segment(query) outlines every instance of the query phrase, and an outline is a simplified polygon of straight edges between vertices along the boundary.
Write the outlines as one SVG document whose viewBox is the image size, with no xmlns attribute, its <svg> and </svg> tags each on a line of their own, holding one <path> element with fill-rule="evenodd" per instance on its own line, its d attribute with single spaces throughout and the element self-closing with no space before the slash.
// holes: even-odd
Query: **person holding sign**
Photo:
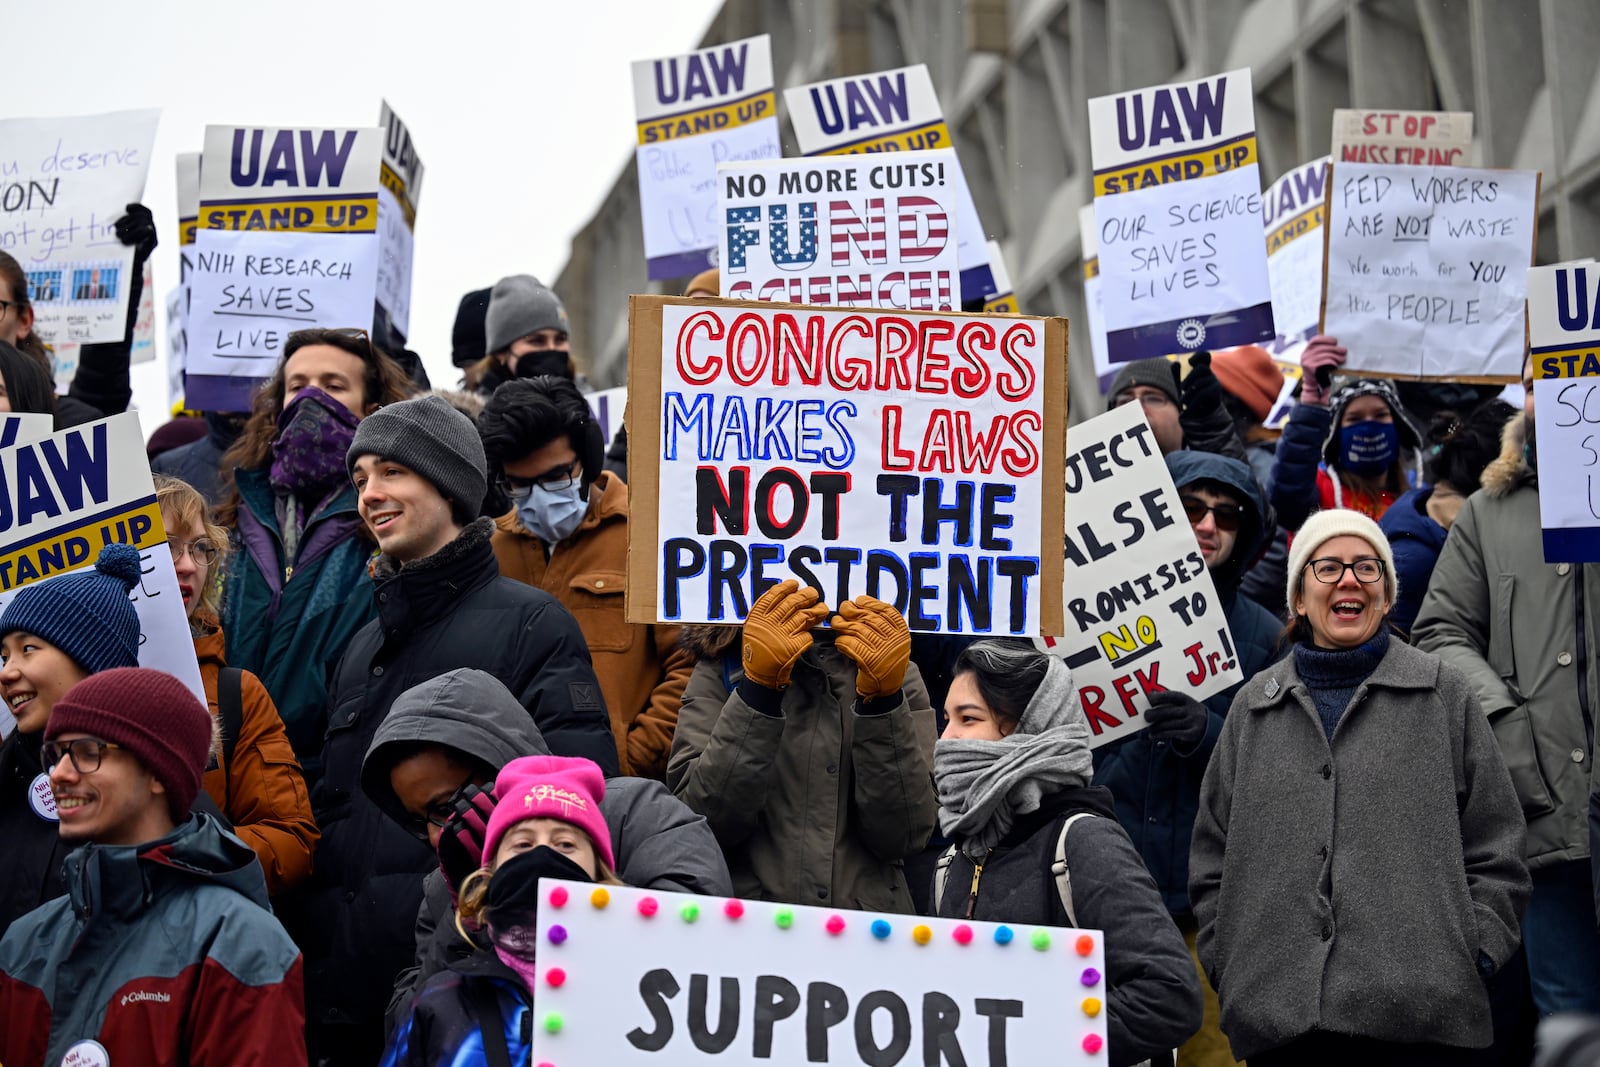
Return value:
<svg viewBox="0 0 1600 1067">
<path fill-rule="evenodd" d="M 742 630 L 702 625 L 685 627 L 684 642 L 700 657 L 684 694 L 667 773 L 668 784 L 683 801 L 705 816 L 725 849 L 736 896 L 906 914 L 914 910 L 901 861 L 925 845 L 933 829 L 935 802 L 930 779 L 935 718 L 919 673 L 910 660 L 910 630 L 893 606 L 863 594 L 841 605 L 828 631 L 812 631 L 832 614 L 815 590 L 790 579 L 769 588 L 752 605 Z"/>
<path fill-rule="evenodd" d="M 1120 823 L 1109 791 L 1093 786 L 1089 729 L 1067 664 L 1022 642 L 983 639 L 960 652 L 945 709 L 950 721 L 937 743 L 934 765 L 941 830 L 955 842 L 939 861 L 933 899 L 936 916 L 1018 924 L 1098 929 L 1105 932 L 1109 1062 L 1112 1067 L 1170 1061 L 1171 1050 L 1195 1033 L 1202 1021 L 1201 992 L 1193 963 L 1150 875 Z"/>
<path fill-rule="evenodd" d="M 1372 519 L 1348 509 L 1327 509 L 1309 519 L 1293 542 L 1286 595 L 1295 614 L 1293 654 L 1250 679 L 1233 703 L 1203 782 L 1190 859 L 1190 892 L 1198 925 L 1198 954 L 1220 998 L 1222 1023 L 1235 1055 L 1256 1067 L 1465 1064 L 1494 1037 L 1485 980 L 1514 955 L 1530 884 L 1523 858 L 1525 829 L 1510 775 L 1464 672 L 1389 635 L 1386 621 L 1397 591 L 1389 543 Z"/>
</svg>

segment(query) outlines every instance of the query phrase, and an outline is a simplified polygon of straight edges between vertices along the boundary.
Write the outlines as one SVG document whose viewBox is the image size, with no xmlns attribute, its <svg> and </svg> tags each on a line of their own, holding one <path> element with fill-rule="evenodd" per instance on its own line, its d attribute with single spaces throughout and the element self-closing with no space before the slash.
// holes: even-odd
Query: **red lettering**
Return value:
<svg viewBox="0 0 1600 1067">
<path fill-rule="evenodd" d="M 1078 689 L 1080 701 L 1093 734 L 1097 736 L 1106 728 L 1116 729 L 1122 726 L 1122 722 L 1103 710 L 1104 692 L 1099 687 L 1091 685 L 1082 685 Z"/>
<path fill-rule="evenodd" d="M 685 382 L 696 385 L 706 385 L 718 377 L 722 368 L 721 360 L 715 355 L 708 356 L 703 363 L 694 363 L 690 350 L 694 333 L 698 330 L 703 330 L 710 341 L 720 341 L 724 335 L 721 320 L 715 312 L 707 310 L 692 315 L 679 330 L 675 355 L 678 372 Z"/>
</svg>

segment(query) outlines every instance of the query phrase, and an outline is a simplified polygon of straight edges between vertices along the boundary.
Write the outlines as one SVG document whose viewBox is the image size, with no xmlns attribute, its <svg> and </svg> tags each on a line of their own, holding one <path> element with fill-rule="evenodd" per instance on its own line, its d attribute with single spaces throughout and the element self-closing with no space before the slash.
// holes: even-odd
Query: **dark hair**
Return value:
<svg viewBox="0 0 1600 1067">
<path fill-rule="evenodd" d="M 1497 397 L 1480 404 L 1463 417 L 1451 411 L 1442 411 L 1435 415 L 1427 430 L 1428 458 L 1426 462 L 1427 478 L 1430 484 L 1445 482 L 1465 497 L 1480 488 L 1482 471 L 1500 454 L 1502 432 L 1506 424 L 1518 411 Z"/>
<path fill-rule="evenodd" d="M 18 305 L 17 310 L 19 314 L 31 309 L 31 299 L 26 274 L 20 263 L 8 253 L 0 251 L 0 279 L 4 279 L 11 294 L 11 300 Z M 16 347 L 26 355 L 39 362 L 46 374 L 50 375 L 53 364 L 49 353 L 37 333 L 31 330 L 28 336 L 19 339 Z"/>
<path fill-rule="evenodd" d="M 970 672 L 980 695 L 1001 725 L 1014 728 L 1020 721 L 1029 703 L 1044 680 L 1049 664 L 1049 657 L 1027 641 L 1016 639 L 984 639 L 969 645 L 957 655 L 951 678 Z"/>
<path fill-rule="evenodd" d="M 284 408 L 287 362 L 299 349 L 314 345 L 331 346 L 356 357 L 364 363 L 363 399 L 367 405 L 387 405 L 405 400 L 413 394 L 412 382 L 400 366 L 359 331 L 324 329 L 295 330 L 287 338 L 283 354 L 272 376 L 255 393 L 252 412 L 237 440 L 223 456 L 220 464 L 222 501 L 215 510 L 218 523 L 231 529 L 236 525 L 240 500 L 233 473 L 235 469 L 255 470 L 266 467 L 272 458 L 272 444 L 277 435 L 277 421 Z M 359 420 L 365 412 L 353 412 Z M 367 532 L 364 523 L 359 530 Z"/>
<path fill-rule="evenodd" d="M 600 466 L 590 454 L 592 416 L 587 402 L 572 379 L 547 375 L 509 381 L 497 388 L 485 404 L 477 424 L 491 472 L 498 473 L 505 463 L 513 462 L 565 435 L 582 462 L 585 486 L 599 475 Z"/>
<path fill-rule="evenodd" d="M 3 381 L 12 412 L 55 415 L 55 396 L 53 382 L 48 372 L 43 369 L 36 358 L 7 343 L 0 342 L 0 377 Z"/>
</svg>

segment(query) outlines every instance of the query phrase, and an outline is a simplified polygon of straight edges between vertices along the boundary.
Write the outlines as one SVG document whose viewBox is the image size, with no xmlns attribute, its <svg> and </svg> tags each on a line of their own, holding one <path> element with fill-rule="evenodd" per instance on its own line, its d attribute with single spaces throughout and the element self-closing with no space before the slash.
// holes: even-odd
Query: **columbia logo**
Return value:
<svg viewBox="0 0 1600 1067">
<path fill-rule="evenodd" d="M 149 991 L 133 991 L 122 996 L 120 1002 L 121 1006 L 127 1006 L 132 1003 L 148 1002 L 167 1003 L 171 1002 L 171 994 Z"/>
</svg>

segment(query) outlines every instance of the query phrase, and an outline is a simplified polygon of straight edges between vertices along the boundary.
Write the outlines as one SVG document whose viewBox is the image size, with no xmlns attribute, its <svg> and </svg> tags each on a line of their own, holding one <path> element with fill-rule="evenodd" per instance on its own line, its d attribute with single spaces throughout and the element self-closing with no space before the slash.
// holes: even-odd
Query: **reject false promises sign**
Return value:
<svg viewBox="0 0 1600 1067">
<path fill-rule="evenodd" d="M 1324 200 L 1328 160 L 1326 156 L 1290 170 L 1271 185 L 1263 199 L 1262 221 L 1264 226 L 1276 338 L 1262 346 L 1282 361 L 1296 362 L 1308 339 L 1316 334 L 1320 320 L 1323 265 L 1325 207 Z"/>
<path fill-rule="evenodd" d="M 1066 462 L 1065 627 L 1039 643 L 1070 666 L 1091 729 L 1094 748 L 1143 729 L 1151 693 L 1171 689 L 1202 699 L 1239 681 L 1242 675 L 1221 603 L 1170 475 L 1140 405 L 1126 404 L 1072 428 Z"/>
<path fill-rule="evenodd" d="M 538 948 L 532 1012 L 532 1062 L 572 1067 L 768 1064 L 778 1067 L 909 1067 L 913 1066 L 1015 1067 L 1042 1064 L 1083 1067 L 1113 1062 L 1107 1036 L 1105 937 L 1098 931 L 881 914 L 541 879 L 536 931 Z"/>
<path fill-rule="evenodd" d="M 717 202 L 717 170 L 720 164 L 777 159 L 781 154 L 769 35 L 761 35 L 672 57 L 639 61 L 632 65 L 638 143 L 636 159 L 648 276 L 652 280 L 690 276 L 715 265 L 721 225 Z"/>
<path fill-rule="evenodd" d="M 865 593 L 894 604 L 916 632 L 1035 636 L 1060 618 L 1060 461 L 1065 445 L 1067 323 L 1061 319 L 840 309 L 634 296 L 630 308 L 629 440 L 632 457 L 628 614 L 633 621 L 738 623 L 763 591 L 789 577 L 816 588 L 831 607 Z"/>
<path fill-rule="evenodd" d="M 1421 166 L 1466 166 L 1469 162 L 1473 132 L 1473 114 L 1469 112 L 1436 112 L 1371 109 L 1335 109 L 1333 123 L 1332 158 L 1340 162 L 1372 163 Z"/>
<path fill-rule="evenodd" d="M 1600 266 L 1590 263 L 1534 267 L 1527 270 L 1528 324 L 1534 384 L 1541 520 L 1545 562 L 1600 562 Z"/>
<path fill-rule="evenodd" d="M 1336 336 L 1349 351 L 1346 369 L 1352 373 L 1508 381 L 1520 374 L 1524 350 L 1526 271 L 1533 258 L 1539 179 L 1538 172 L 1334 163 L 1329 181 L 1322 332 Z"/>
<path fill-rule="evenodd" d="M 153 109 L 79 117 L 0 120 L 0 249 L 14 256 L 24 268 L 34 311 L 34 330 L 47 344 L 121 341 L 126 331 L 133 249 L 120 243 L 113 228 L 130 203 L 142 200 L 159 114 Z"/>
<path fill-rule="evenodd" d="M 955 149 L 927 67 L 920 65 L 786 88 L 785 101 L 801 154 L 808 156 Z M 961 301 L 980 300 L 998 291 L 981 221 L 958 159 L 949 171 L 955 188 Z"/>
<path fill-rule="evenodd" d="M 190 282 L 186 389 L 190 406 L 205 410 L 248 411 L 254 388 L 274 372 L 289 332 L 308 327 L 369 328 L 373 321 L 380 250 L 377 222 L 384 131 L 376 128 L 332 129 L 209 126 L 202 161 L 199 221 Z"/>
<path fill-rule="evenodd" d="M 846 307 L 871 307 L 916 310 L 960 310 L 953 178 L 954 152 L 943 150 L 854 157 L 779 160 L 762 164 L 724 165 L 718 170 L 718 205 L 722 219 L 720 285 L 723 297 Z"/>
<path fill-rule="evenodd" d="M 1246 69 L 1185 83 L 1160 86 L 1089 100 L 1089 119 L 1105 323 L 1110 361 L 1118 363 L 1204 348 L 1214 349 L 1269 341 L 1275 336 L 1270 281 L 1259 226 L 1261 199 L 1250 72 Z"/>
<path fill-rule="evenodd" d="M 413 267 L 415 222 L 424 168 L 413 143 L 410 131 L 384 100 L 381 105 L 379 126 L 384 132 L 378 199 L 379 260 L 376 281 L 376 303 L 388 316 L 393 329 L 402 337 L 408 337 Z"/>
</svg>

